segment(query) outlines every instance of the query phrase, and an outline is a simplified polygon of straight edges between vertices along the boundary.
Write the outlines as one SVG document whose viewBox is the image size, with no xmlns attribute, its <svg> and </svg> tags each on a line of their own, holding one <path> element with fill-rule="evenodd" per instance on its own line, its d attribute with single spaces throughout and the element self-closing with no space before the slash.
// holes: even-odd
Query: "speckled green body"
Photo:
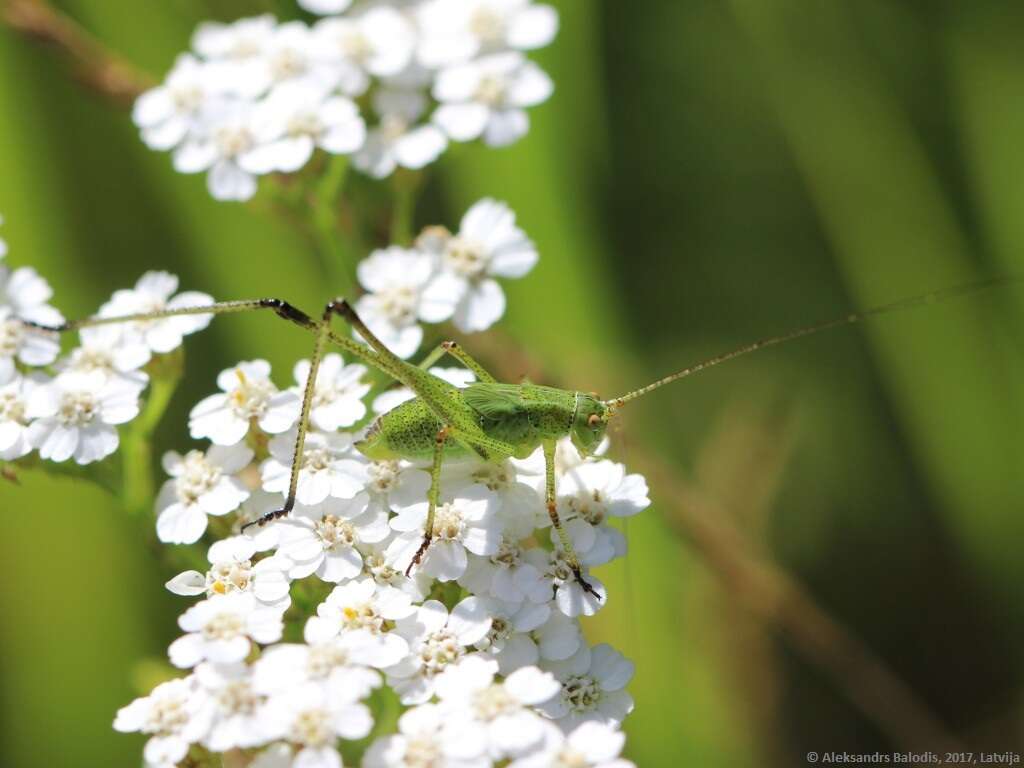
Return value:
<svg viewBox="0 0 1024 768">
<path fill-rule="evenodd" d="M 531 384 L 511 385 L 480 382 L 462 390 L 451 387 L 443 393 L 451 408 L 478 427 L 490 438 L 511 447 L 510 456 L 524 459 L 546 440 L 554 440 L 574 433 L 582 410 L 588 417 L 599 403 L 590 395 Z M 370 459 L 405 459 L 415 461 L 429 460 L 433 455 L 439 431 L 445 426 L 425 401 L 417 397 L 380 416 L 371 426 L 365 438 L 355 446 Z M 458 440 L 449 440 L 444 447 L 445 457 L 469 456 L 478 454 L 471 447 Z M 586 424 L 587 431 L 593 431 L 593 425 Z M 484 458 L 501 459 L 506 456 L 492 456 Z"/>
</svg>

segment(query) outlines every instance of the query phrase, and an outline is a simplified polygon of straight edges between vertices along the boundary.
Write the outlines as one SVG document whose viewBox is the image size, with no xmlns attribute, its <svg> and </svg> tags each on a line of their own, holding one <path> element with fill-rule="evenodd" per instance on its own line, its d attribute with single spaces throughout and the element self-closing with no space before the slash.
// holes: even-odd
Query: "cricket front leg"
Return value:
<svg viewBox="0 0 1024 768">
<path fill-rule="evenodd" d="M 439 499 L 441 470 L 444 448 L 449 435 L 449 427 L 443 427 L 437 432 L 431 471 L 431 482 L 428 493 L 428 510 L 425 525 L 423 541 L 406 570 L 404 574 L 408 577 L 415 566 L 419 565 L 423 556 L 429 548 L 433 535 L 435 515 Z"/>
<path fill-rule="evenodd" d="M 592 595 L 600 601 L 601 597 L 591 584 L 583 578 L 581 565 L 570 538 L 562 524 L 557 509 L 557 504 L 555 470 L 555 455 L 556 445 L 554 441 L 544 441 L 543 446 L 545 461 L 546 483 L 546 507 L 553 526 L 558 536 L 560 544 L 575 580 L 585 592 Z"/>
</svg>

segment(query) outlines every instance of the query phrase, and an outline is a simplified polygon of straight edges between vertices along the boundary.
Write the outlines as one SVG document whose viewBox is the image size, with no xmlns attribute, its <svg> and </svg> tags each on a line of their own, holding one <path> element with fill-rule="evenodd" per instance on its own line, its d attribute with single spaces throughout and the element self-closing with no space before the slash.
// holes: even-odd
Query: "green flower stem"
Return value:
<svg viewBox="0 0 1024 768">
<path fill-rule="evenodd" d="M 413 240 L 414 217 L 418 193 L 422 178 L 422 173 L 405 169 L 397 169 L 393 178 L 394 201 L 390 229 L 390 240 L 394 245 L 409 246 Z"/>
<path fill-rule="evenodd" d="M 151 508 L 155 495 L 155 490 L 151 436 L 166 410 L 182 375 L 184 360 L 184 353 L 180 348 L 171 354 L 155 358 L 147 367 L 150 378 L 149 395 L 140 415 L 123 430 L 121 450 L 122 462 L 122 490 L 124 506 L 130 514 L 137 515 Z"/>
<path fill-rule="evenodd" d="M 398 732 L 398 720 L 402 712 L 402 706 L 396 693 L 391 688 L 382 686 L 374 690 L 366 703 L 374 714 L 374 727 L 370 734 L 364 738 L 356 741 L 342 740 L 339 746 L 343 759 L 343 765 L 357 765 L 361 764 L 365 752 L 374 741 L 381 737 L 392 735 Z"/>
<path fill-rule="evenodd" d="M 338 207 L 347 174 L 348 164 L 347 157 L 339 155 L 331 158 L 313 196 L 311 210 L 312 233 L 316 242 L 324 277 L 329 283 L 333 295 L 355 297 L 354 286 L 351 275 L 356 260 L 352 244 L 342 236 L 338 218 Z"/>
</svg>

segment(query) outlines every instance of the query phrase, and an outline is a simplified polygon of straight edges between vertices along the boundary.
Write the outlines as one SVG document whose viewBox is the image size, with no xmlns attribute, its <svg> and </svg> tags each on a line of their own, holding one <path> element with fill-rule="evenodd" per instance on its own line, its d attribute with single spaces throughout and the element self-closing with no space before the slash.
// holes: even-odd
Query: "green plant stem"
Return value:
<svg viewBox="0 0 1024 768">
<path fill-rule="evenodd" d="M 158 425 L 175 391 L 183 369 L 184 354 L 180 349 L 171 354 L 154 360 L 148 368 L 151 378 L 149 395 L 140 415 L 123 430 L 121 451 L 122 459 L 122 489 L 124 506 L 131 515 L 139 515 L 150 507 L 155 496 L 153 464 L 152 433 Z"/>
<path fill-rule="evenodd" d="M 414 217 L 418 191 L 421 183 L 422 174 L 418 172 L 404 169 L 399 169 L 395 172 L 393 180 L 394 200 L 390 228 L 390 239 L 393 244 L 407 246 L 412 243 L 413 235 Z"/>
<path fill-rule="evenodd" d="M 337 213 L 337 208 L 344 185 L 348 167 L 348 158 L 339 155 L 331 158 L 326 167 L 326 171 L 317 185 L 311 207 L 312 230 L 317 246 L 324 277 L 329 283 L 332 294 L 354 297 L 355 293 L 351 273 L 356 263 L 352 245 L 341 233 Z"/>
<path fill-rule="evenodd" d="M 123 460 L 123 501 L 125 509 L 132 515 L 141 514 L 147 507 L 147 502 L 153 500 L 155 491 L 152 467 L 152 447 L 147 439 L 140 434 L 130 431 L 123 436 L 121 449 Z"/>
</svg>

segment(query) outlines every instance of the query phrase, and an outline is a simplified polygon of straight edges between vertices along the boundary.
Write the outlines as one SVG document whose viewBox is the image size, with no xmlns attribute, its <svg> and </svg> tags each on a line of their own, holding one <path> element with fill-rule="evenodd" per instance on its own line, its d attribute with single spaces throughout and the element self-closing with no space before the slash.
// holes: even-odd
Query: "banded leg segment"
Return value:
<svg viewBox="0 0 1024 768">
<path fill-rule="evenodd" d="M 449 435 L 449 427 L 442 427 L 437 434 L 431 471 L 431 482 L 428 493 L 428 511 L 425 525 L 423 541 L 406 570 L 404 575 L 409 576 L 413 568 L 418 565 L 429 547 L 433 536 L 435 514 L 439 499 L 441 472 L 444 448 Z"/>
<path fill-rule="evenodd" d="M 546 487 L 546 505 L 548 514 L 559 539 L 560 545 L 576 581 L 586 593 L 590 594 L 600 600 L 600 595 L 587 581 L 583 579 L 581 565 L 570 538 L 562 524 L 557 509 L 557 504 L 555 470 L 555 455 L 556 445 L 554 441 L 545 441 L 542 446 L 545 459 Z"/>
<path fill-rule="evenodd" d="M 496 383 L 496 379 L 477 361 L 470 355 L 455 341 L 444 341 L 435 348 L 418 366 L 425 371 L 447 354 L 453 357 L 474 373 L 478 381 L 488 383 Z"/>
</svg>

